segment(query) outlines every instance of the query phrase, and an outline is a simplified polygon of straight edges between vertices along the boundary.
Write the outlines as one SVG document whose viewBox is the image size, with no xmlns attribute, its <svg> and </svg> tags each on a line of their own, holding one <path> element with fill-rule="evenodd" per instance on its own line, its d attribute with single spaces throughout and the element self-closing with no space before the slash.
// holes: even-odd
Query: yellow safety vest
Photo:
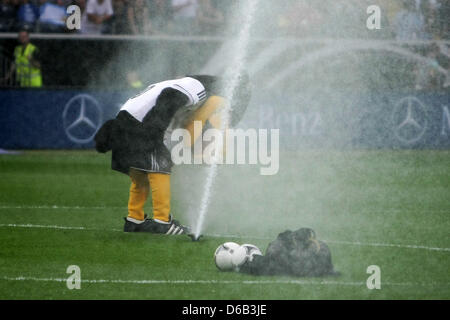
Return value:
<svg viewBox="0 0 450 320">
<path fill-rule="evenodd" d="M 23 51 L 23 45 L 20 45 L 15 48 L 14 54 L 15 58 L 16 74 L 16 80 L 20 85 L 22 87 L 42 87 L 42 81 L 41 70 L 31 65 L 30 59 L 32 55 L 37 49 L 37 47 L 30 43 L 29 43 Z"/>
<path fill-rule="evenodd" d="M 130 84 L 131 87 L 137 89 L 141 88 L 143 87 L 143 83 L 142 82 L 138 80 L 139 81 L 135 81 Z"/>
</svg>

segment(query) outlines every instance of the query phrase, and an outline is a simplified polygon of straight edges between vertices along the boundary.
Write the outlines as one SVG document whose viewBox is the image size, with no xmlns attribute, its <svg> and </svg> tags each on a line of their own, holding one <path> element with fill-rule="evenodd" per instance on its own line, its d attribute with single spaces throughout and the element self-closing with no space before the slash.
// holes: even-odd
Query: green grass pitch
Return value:
<svg viewBox="0 0 450 320">
<path fill-rule="evenodd" d="M 110 154 L 103 155 L 88 151 L 27 151 L 20 155 L 0 155 L 0 299 L 296 299 L 450 299 L 450 151 L 374 151 L 313 151 L 285 152 L 280 155 L 280 170 L 276 176 L 260 176 L 258 166 L 223 166 L 219 168 L 202 240 L 194 243 L 186 236 L 168 236 L 144 234 L 126 234 L 121 231 L 126 210 L 129 184 L 128 177 L 110 170 Z M 313 227 L 319 238 L 329 242 L 335 268 L 342 272 L 342 276 L 321 278 L 257 277 L 216 270 L 212 256 L 217 246 L 226 241 L 255 244 L 264 251 L 277 234 L 287 229 L 293 230 L 304 226 Z M 175 168 L 172 177 L 172 205 L 174 217 L 190 225 L 195 221 L 207 168 L 200 166 L 181 166 Z M 81 290 L 69 290 L 66 285 L 68 265 L 78 265 L 81 270 Z M 366 285 L 367 269 L 372 264 L 381 268 L 381 290 L 369 290 Z M 150 200 L 145 210 L 151 214 Z"/>
</svg>

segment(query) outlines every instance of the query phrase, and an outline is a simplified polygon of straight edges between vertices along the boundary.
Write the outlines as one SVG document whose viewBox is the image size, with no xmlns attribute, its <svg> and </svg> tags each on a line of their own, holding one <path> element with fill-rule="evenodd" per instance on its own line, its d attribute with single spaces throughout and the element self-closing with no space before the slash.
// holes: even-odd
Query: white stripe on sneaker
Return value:
<svg viewBox="0 0 450 320">
<path fill-rule="evenodd" d="M 172 234 L 172 231 L 174 227 L 174 224 L 172 224 L 168 231 L 165 233 L 168 235 Z"/>
<path fill-rule="evenodd" d="M 180 227 L 176 226 L 175 227 L 172 231 L 171 235 L 177 235 L 179 228 Z"/>
</svg>

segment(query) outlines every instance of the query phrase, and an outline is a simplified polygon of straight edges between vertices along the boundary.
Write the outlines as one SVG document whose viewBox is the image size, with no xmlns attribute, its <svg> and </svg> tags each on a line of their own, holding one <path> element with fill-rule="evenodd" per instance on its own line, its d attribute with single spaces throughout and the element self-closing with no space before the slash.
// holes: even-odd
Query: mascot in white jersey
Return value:
<svg viewBox="0 0 450 320">
<path fill-rule="evenodd" d="M 142 92 L 129 100 L 122 106 L 115 119 L 105 122 L 95 136 L 96 147 L 97 151 L 103 153 L 112 150 L 112 169 L 121 172 L 130 176 L 131 182 L 128 205 L 128 215 L 125 219 L 124 232 L 141 232 L 162 233 L 171 235 L 188 234 L 190 229 L 172 218 L 170 206 L 170 175 L 173 164 L 170 153 L 164 140 L 168 132 L 177 127 L 183 127 L 191 133 L 191 143 L 195 141 L 193 126 L 194 121 L 202 121 L 202 128 L 209 125 L 217 128 L 221 126 L 220 111 L 224 106 L 229 106 L 231 110 L 229 125 L 234 126 L 240 121 L 246 109 L 250 99 L 250 88 L 248 76 L 244 75 L 239 77 L 239 83 L 233 94 L 233 100 L 228 102 L 223 93 L 224 80 L 218 77 L 206 75 L 196 75 L 161 82 L 150 85 Z M 153 219 L 148 219 L 144 213 L 144 206 L 151 190 L 152 195 Z"/>
</svg>

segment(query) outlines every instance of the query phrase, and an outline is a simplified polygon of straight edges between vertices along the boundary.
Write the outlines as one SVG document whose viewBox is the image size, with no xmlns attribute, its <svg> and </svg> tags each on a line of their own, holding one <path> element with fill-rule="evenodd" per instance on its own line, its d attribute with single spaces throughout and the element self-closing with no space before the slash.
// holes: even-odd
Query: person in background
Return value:
<svg viewBox="0 0 450 320">
<path fill-rule="evenodd" d="M 87 17 L 86 26 L 84 29 L 85 33 L 92 34 L 96 34 L 107 33 L 108 23 L 113 16 L 114 13 L 111 0 L 87 0 L 86 11 Z"/>
<path fill-rule="evenodd" d="M 387 19 L 387 25 L 391 30 L 391 27 L 395 19 L 395 18 L 400 11 L 404 9 L 401 1 L 383 0 L 375 0 L 373 4 L 379 6 L 382 12 L 382 14 L 384 13 Z"/>
<path fill-rule="evenodd" d="M 198 0 L 171 0 L 172 9 L 173 13 L 174 31 L 177 35 L 192 35 L 196 33 L 196 23 L 198 7 Z"/>
<path fill-rule="evenodd" d="M 416 8 L 415 3 L 409 0 L 403 0 L 404 9 L 398 12 L 394 20 L 393 24 L 396 40 L 402 41 L 415 40 L 428 40 L 432 37 L 426 32 L 426 23 L 424 15 Z"/>
<path fill-rule="evenodd" d="M 15 81 L 22 87 L 33 87 L 37 88 L 42 86 L 41 66 L 39 54 L 39 49 L 30 42 L 28 30 L 21 30 L 18 35 L 19 45 L 15 47 L 14 54 L 14 61 L 11 66 L 11 67 L 5 78 L 2 82 L 5 82 L 9 80 L 15 71 Z"/>
<path fill-rule="evenodd" d="M 439 37 L 441 39 L 449 40 L 450 38 L 450 1 L 446 0 L 440 0 L 439 3 L 439 9 L 437 14 Z"/>
<path fill-rule="evenodd" d="M 38 32 L 49 33 L 61 33 L 65 31 L 66 27 L 65 22 L 67 17 L 66 10 L 63 0 L 57 0 L 53 3 L 47 0 L 40 0 L 40 15 L 37 24 L 37 28 Z"/>
<path fill-rule="evenodd" d="M 152 0 L 149 4 L 149 9 L 150 19 L 152 27 L 152 33 L 157 34 L 162 34 L 169 33 L 173 29 L 172 12 L 172 7 L 170 2 L 166 0 Z"/>
<path fill-rule="evenodd" d="M 325 19 L 320 11 L 320 9 L 315 7 L 314 3 L 307 1 L 290 1 L 284 11 L 278 18 L 278 30 L 285 36 L 306 37 L 309 35 L 318 33 Z"/>
<path fill-rule="evenodd" d="M 147 34 L 151 33 L 151 26 L 149 16 L 149 9 L 145 0 L 131 0 L 130 6 L 128 8 L 128 20 L 129 28 L 131 29 L 131 33 L 135 35 L 140 35 Z"/>
<path fill-rule="evenodd" d="M 143 84 L 139 77 L 138 73 L 134 70 L 129 70 L 126 75 L 128 86 L 133 89 L 142 89 L 144 85 Z"/>
<path fill-rule="evenodd" d="M 81 16 L 81 26 L 80 24 L 81 29 L 74 31 L 82 34 L 84 34 L 88 33 L 86 29 L 86 27 L 88 24 L 88 19 L 86 9 L 87 4 L 87 0 L 75 0 L 71 3 L 74 5 L 76 5 L 80 8 Z"/>
<path fill-rule="evenodd" d="M 434 39 L 437 38 L 438 34 L 438 27 L 437 12 L 438 8 L 437 6 L 437 2 L 433 1 L 434 2 L 428 1 L 422 1 L 420 2 L 420 6 L 418 9 L 424 17 L 425 24 L 425 28 L 426 32 L 430 35 L 430 37 Z"/>
<path fill-rule="evenodd" d="M 17 29 L 22 30 L 34 31 L 37 21 L 39 17 L 39 8 L 33 3 L 28 0 L 22 0 L 17 13 Z"/>
<path fill-rule="evenodd" d="M 15 22 L 16 14 L 16 9 L 14 5 L 11 0 L 2 0 L 0 4 L 0 32 L 8 32 L 13 30 Z"/>
<path fill-rule="evenodd" d="M 211 0 L 199 0 L 199 6 L 197 15 L 197 19 L 198 27 L 200 34 L 206 35 L 217 34 L 223 29 L 224 25 L 224 16 L 221 11 L 216 8 L 212 3 Z"/>
<path fill-rule="evenodd" d="M 444 80 L 442 75 L 437 71 L 439 67 L 438 59 L 439 51 L 439 46 L 435 44 L 431 45 L 426 54 L 426 60 L 419 61 L 415 69 L 416 80 L 415 83 L 415 90 L 431 90 L 439 88 Z"/>
<path fill-rule="evenodd" d="M 115 34 L 128 34 L 130 33 L 130 29 L 128 19 L 128 8 L 129 6 L 128 1 L 124 0 L 113 0 L 114 15 L 112 23 L 112 33 Z"/>
</svg>

